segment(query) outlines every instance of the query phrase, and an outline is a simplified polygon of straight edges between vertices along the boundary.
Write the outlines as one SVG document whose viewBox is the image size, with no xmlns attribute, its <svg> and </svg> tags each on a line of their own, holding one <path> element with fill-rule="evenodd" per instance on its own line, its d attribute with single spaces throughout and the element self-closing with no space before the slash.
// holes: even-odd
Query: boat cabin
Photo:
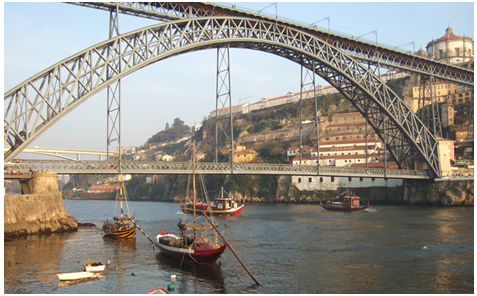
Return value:
<svg viewBox="0 0 477 296">
<path fill-rule="evenodd" d="M 356 208 L 360 203 L 360 198 L 357 196 L 345 196 L 344 199 L 344 203 L 345 207 L 348 206 L 352 208 Z"/>
<path fill-rule="evenodd" d="M 237 201 L 231 198 L 218 198 L 214 200 L 214 205 L 217 209 L 218 210 L 226 210 L 234 208 L 235 209 L 239 207 Z"/>
</svg>

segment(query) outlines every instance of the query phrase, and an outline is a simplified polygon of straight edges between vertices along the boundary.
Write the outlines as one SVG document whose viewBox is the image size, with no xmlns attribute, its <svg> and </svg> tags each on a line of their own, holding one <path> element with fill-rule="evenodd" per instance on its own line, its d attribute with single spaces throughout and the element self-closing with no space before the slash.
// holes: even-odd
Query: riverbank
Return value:
<svg viewBox="0 0 477 296">
<path fill-rule="evenodd" d="M 378 187 L 358 188 L 350 189 L 350 192 L 360 197 L 364 202 L 368 202 L 373 205 L 407 205 L 430 206 L 457 206 L 472 207 L 474 203 L 473 179 L 441 179 L 440 182 L 407 182 L 405 186 L 391 187 Z M 334 199 L 347 188 L 330 191 L 300 191 L 294 186 L 287 184 L 279 184 L 275 198 L 268 198 L 245 196 L 238 192 L 234 192 L 229 195 L 249 203 L 270 203 L 293 204 L 317 204 Z M 111 196 L 94 194 L 82 193 L 81 195 L 64 199 L 79 200 L 111 200 Z M 172 202 L 180 202 L 180 197 L 167 198 L 153 197 L 146 196 L 144 197 L 128 197 L 132 201 L 149 201 Z"/>
</svg>

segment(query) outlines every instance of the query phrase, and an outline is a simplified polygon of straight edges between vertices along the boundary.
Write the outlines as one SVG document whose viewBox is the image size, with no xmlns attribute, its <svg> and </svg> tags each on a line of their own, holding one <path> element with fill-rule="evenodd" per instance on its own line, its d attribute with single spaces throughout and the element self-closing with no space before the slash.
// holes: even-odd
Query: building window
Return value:
<svg viewBox="0 0 477 296">
<path fill-rule="evenodd" d="M 310 176 L 309 181 L 310 184 L 312 182 L 312 178 Z"/>
<path fill-rule="evenodd" d="M 363 177 L 360 177 L 360 181 L 363 181 Z"/>
<path fill-rule="evenodd" d="M 350 181 L 352 181 L 352 177 L 348 177 L 348 181 L 352 182 Z"/>
<path fill-rule="evenodd" d="M 323 181 L 323 177 L 320 177 L 320 181 L 322 184 Z"/>
<path fill-rule="evenodd" d="M 375 178 L 373 176 L 372 181 L 375 181 Z"/>
<path fill-rule="evenodd" d="M 301 183 L 301 178 L 298 178 L 298 183 Z"/>
<path fill-rule="evenodd" d="M 331 182 L 334 182 L 334 177 L 331 177 Z"/>
</svg>

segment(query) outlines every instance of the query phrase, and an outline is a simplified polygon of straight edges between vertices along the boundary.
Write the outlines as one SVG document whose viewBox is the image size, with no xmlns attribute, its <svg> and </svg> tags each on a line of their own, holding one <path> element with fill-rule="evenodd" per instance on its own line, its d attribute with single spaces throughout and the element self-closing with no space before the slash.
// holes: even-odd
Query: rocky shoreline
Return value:
<svg viewBox="0 0 477 296">
<path fill-rule="evenodd" d="M 350 191 L 356 195 L 360 196 L 362 200 L 374 205 L 400 205 L 423 206 L 453 206 L 474 207 L 474 200 L 473 181 L 466 180 L 464 181 L 449 181 L 420 183 L 418 182 L 392 188 L 388 187 L 355 188 Z M 300 191 L 294 186 L 279 184 L 276 197 L 271 199 L 255 197 L 244 196 L 237 192 L 230 194 L 237 199 L 245 201 L 247 203 L 269 203 L 292 204 L 318 204 L 333 199 L 342 192 L 342 189 L 331 191 Z M 128 200 L 132 201 L 180 202 L 180 197 L 165 198 L 142 197 Z M 96 195 L 89 197 L 88 194 L 84 194 L 79 198 L 64 198 L 75 200 L 112 200 L 108 198 L 101 199 Z"/>
</svg>

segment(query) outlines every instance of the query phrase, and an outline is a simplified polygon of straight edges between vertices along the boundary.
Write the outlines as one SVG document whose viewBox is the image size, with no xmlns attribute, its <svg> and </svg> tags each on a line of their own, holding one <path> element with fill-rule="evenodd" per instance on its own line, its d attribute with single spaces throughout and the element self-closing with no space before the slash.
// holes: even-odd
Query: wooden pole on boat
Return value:
<svg viewBox="0 0 477 296">
<path fill-rule="evenodd" d="M 215 230 L 221 237 L 226 245 L 227 245 L 238 260 L 250 276 L 255 282 L 257 284 L 261 286 L 262 286 L 258 281 L 251 273 L 240 258 L 239 257 L 237 253 L 230 243 L 219 231 L 215 225 L 214 225 L 205 212 L 204 211 L 203 215 L 212 226 Z"/>
<path fill-rule="evenodd" d="M 193 146 L 193 150 L 192 154 L 193 156 L 192 161 L 193 179 L 193 219 L 194 225 L 196 222 L 196 192 L 195 173 L 195 142 L 194 140 L 192 144 Z M 196 230 L 194 227 L 194 239 L 196 236 Z"/>
</svg>

